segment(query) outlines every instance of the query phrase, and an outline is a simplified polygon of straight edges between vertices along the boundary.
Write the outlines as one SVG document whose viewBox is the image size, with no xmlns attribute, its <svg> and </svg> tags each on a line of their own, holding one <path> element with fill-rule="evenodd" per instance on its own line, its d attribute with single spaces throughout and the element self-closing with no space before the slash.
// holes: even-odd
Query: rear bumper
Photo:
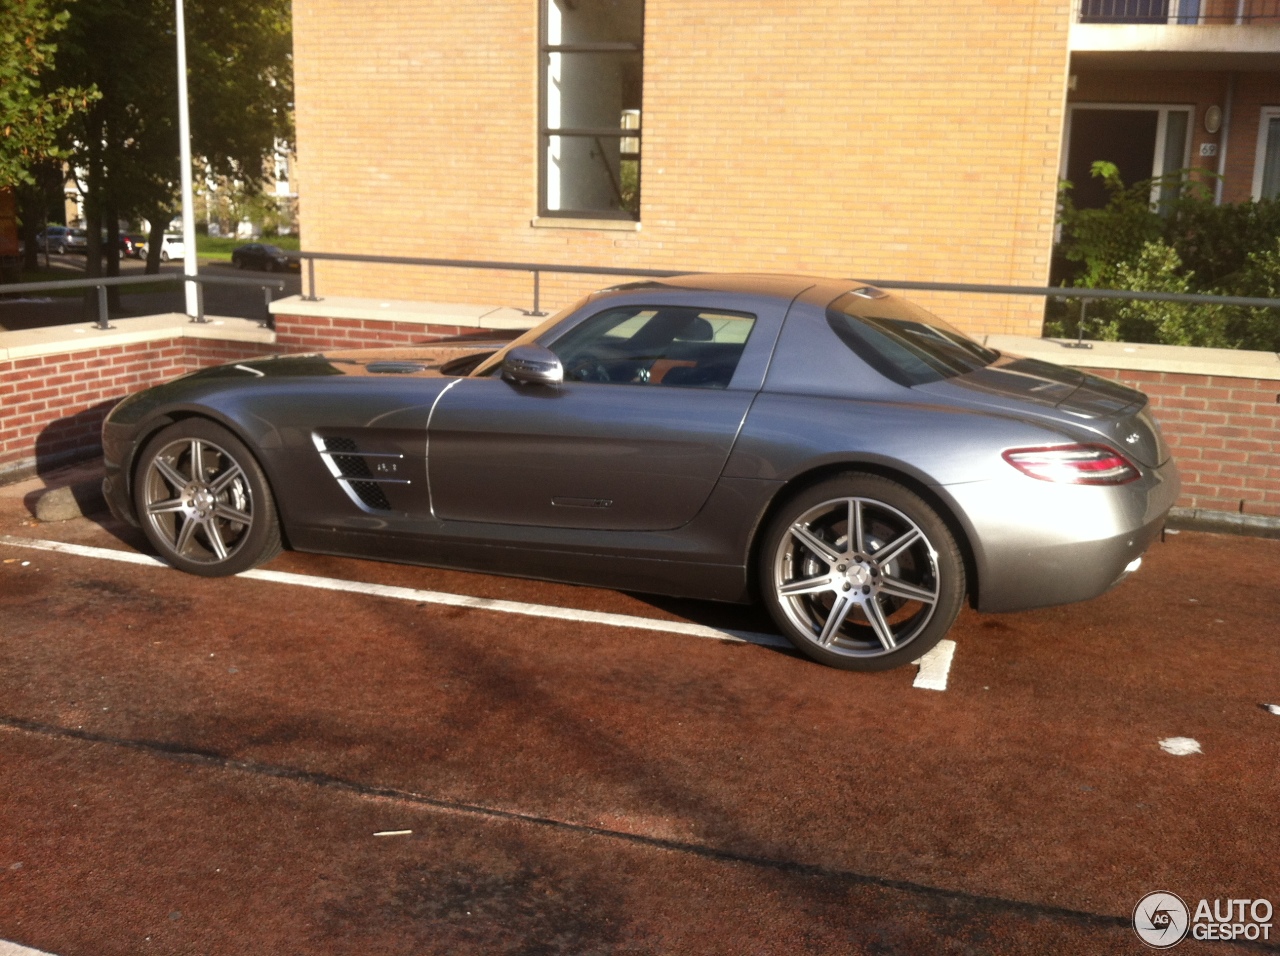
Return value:
<svg viewBox="0 0 1280 956">
<path fill-rule="evenodd" d="M 1160 468 L 1145 470 L 1141 479 L 1127 485 L 1107 487 L 1056 485 L 1015 474 L 1000 480 L 946 488 L 970 523 L 977 577 L 977 608 L 983 611 L 1014 611 L 1087 600 L 1105 592 L 1130 572 L 1129 568 L 1159 534 L 1179 492 L 1180 480 L 1172 459 Z"/>
</svg>

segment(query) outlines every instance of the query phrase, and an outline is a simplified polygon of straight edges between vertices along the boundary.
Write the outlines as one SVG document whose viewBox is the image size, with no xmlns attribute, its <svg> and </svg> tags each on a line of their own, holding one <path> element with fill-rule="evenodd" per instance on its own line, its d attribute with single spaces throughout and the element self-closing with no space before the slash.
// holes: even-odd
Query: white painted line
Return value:
<svg viewBox="0 0 1280 956">
<path fill-rule="evenodd" d="M 913 683 L 913 687 L 941 691 L 946 691 L 949 673 L 956 648 L 956 642 L 945 638 L 915 662 L 919 667 L 919 671 Z"/>
<path fill-rule="evenodd" d="M 378 837 L 399 836 L 410 835 L 414 832 L 410 829 L 406 829 L 402 830 L 398 830 L 380 831 L 374 832 L 373 836 Z"/>
<path fill-rule="evenodd" d="M 402 587 L 349 581 L 325 577 L 253 569 L 238 576 L 252 580 L 440 605 L 643 630 L 774 647 L 791 647 L 790 643 L 780 636 L 754 632 L 720 629 L 691 623 L 653 619 L 638 616 L 532 604 Z M 15 546 L 97 559 L 160 567 L 169 567 L 158 559 L 137 553 L 43 540 L 0 535 L 0 543 Z"/>
<path fill-rule="evenodd" d="M 52 956 L 46 952 L 22 946 L 11 942 L 0 940 L 0 956 Z"/>
</svg>

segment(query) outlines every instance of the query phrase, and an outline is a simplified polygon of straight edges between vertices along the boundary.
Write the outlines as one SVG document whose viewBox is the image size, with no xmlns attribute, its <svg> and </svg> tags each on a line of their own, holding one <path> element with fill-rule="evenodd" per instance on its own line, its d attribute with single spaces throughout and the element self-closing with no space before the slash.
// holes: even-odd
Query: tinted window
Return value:
<svg viewBox="0 0 1280 956">
<path fill-rule="evenodd" d="M 714 388 L 727 388 L 755 322 L 755 315 L 678 307 L 630 307 L 605 311 L 580 324 L 550 345 L 564 366 L 566 380 L 576 381 Z"/>
<path fill-rule="evenodd" d="M 871 299 L 850 292 L 832 302 L 827 311 L 828 323 L 844 343 L 880 373 L 902 385 L 911 386 L 960 375 L 991 364 L 998 356 L 997 352 L 984 348 L 929 312 L 901 299 L 887 297 Z"/>
</svg>

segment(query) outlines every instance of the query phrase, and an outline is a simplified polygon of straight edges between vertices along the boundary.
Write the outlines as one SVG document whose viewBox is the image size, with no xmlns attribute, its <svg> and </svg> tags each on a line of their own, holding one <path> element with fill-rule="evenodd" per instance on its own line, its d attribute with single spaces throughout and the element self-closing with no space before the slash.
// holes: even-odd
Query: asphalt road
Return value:
<svg viewBox="0 0 1280 956">
<path fill-rule="evenodd" d="M 4 287 L 0 285 L 0 331 L 12 331 L 97 320 L 96 292 L 87 306 L 83 296 L 51 296 L 46 293 L 31 293 L 19 298 L 4 296 Z M 205 314 L 263 320 L 267 315 L 263 290 L 259 288 L 208 284 L 204 287 Z M 176 283 L 162 291 L 129 293 L 126 288 L 121 290 L 120 307 L 111 312 L 112 318 L 186 311 L 182 285 Z M 201 262 L 200 269 L 204 274 L 247 279 L 258 278 L 281 279 L 287 284 L 283 291 L 273 293 L 273 299 L 300 293 L 301 278 L 298 273 L 272 274 L 237 270 L 226 262 Z M 50 260 L 53 267 L 65 272 L 67 278 L 83 278 L 86 257 L 74 255 L 51 255 Z M 121 264 L 121 275 L 143 275 L 144 262 L 125 259 Z M 162 273 L 181 274 L 183 264 L 177 262 L 162 265 Z"/>
<path fill-rule="evenodd" d="M 915 667 L 869 676 L 826 670 L 780 648 L 570 619 L 585 610 L 767 633 L 759 611 L 502 578 L 285 552 L 265 568 L 276 576 L 201 580 L 146 561 L 140 536 L 102 516 L 40 526 L 30 517 L 39 482 L 0 489 L 0 939 L 64 956 L 262 954 L 1145 953 L 1130 916 L 1144 894 L 1166 889 L 1189 901 L 1280 899 L 1280 718 L 1259 705 L 1280 701 L 1280 542 L 1182 532 L 1152 546 L 1143 568 L 1116 590 L 1087 604 L 996 617 L 965 611 L 952 635 L 958 645 L 944 692 L 914 687 Z M 440 604 L 430 591 L 564 609 L 565 617 Z M 1174 952 L 1280 952 L 1274 931 L 1265 943 L 1181 943 Z M 1194 740 L 1200 751 L 1176 757 L 1160 745 L 1176 737 Z M 50 552 L 50 542 L 103 551 Z"/>
</svg>

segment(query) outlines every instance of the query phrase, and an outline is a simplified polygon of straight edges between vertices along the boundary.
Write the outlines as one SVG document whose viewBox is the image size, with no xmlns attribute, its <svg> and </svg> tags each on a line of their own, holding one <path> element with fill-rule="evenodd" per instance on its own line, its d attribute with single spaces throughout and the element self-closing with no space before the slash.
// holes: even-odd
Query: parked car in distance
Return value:
<svg viewBox="0 0 1280 956">
<path fill-rule="evenodd" d="M 164 233 L 159 257 L 161 262 L 167 262 L 173 259 L 185 259 L 185 244 L 182 236 L 176 234 Z M 149 248 L 147 243 L 142 246 L 143 255 L 146 255 Z"/>
<path fill-rule="evenodd" d="M 137 259 L 145 258 L 146 252 L 146 237 L 140 234 L 125 232 L 120 234 L 120 241 L 121 251 L 124 256 Z"/>
<path fill-rule="evenodd" d="M 283 250 L 273 244 L 251 243 L 234 248 L 231 257 L 232 264 L 238 269 L 254 269 L 273 272 L 282 271 L 296 271 L 300 269 L 299 260 L 291 257 Z"/>
<path fill-rule="evenodd" d="M 60 225 L 48 225 L 37 235 L 36 242 L 38 251 L 59 254 L 66 254 L 74 252 L 84 253 L 87 249 L 87 235 L 83 229 L 75 229 Z"/>
<path fill-rule="evenodd" d="M 485 348 L 461 343 L 274 357 L 202 370 L 126 398 L 109 413 L 103 428 L 106 497 L 116 515 L 140 526 L 161 557 L 182 570 L 205 576 L 233 575 L 270 559 L 286 540 L 294 549 L 468 569 L 723 601 L 761 600 L 795 647 L 816 661 L 851 670 L 881 670 L 915 661 L 947 633 L 965 600 L 981 611 L 1015 611 L 1094 598 L 1136 569 L 1179 493 L 1178 474 L 1143 393 L 1096 376 L 987 349 L 907 300 L 853 281 L 781 276 L 699 275 L 624 284 L 589 296 L 508 344 Z"/>
</svg>

